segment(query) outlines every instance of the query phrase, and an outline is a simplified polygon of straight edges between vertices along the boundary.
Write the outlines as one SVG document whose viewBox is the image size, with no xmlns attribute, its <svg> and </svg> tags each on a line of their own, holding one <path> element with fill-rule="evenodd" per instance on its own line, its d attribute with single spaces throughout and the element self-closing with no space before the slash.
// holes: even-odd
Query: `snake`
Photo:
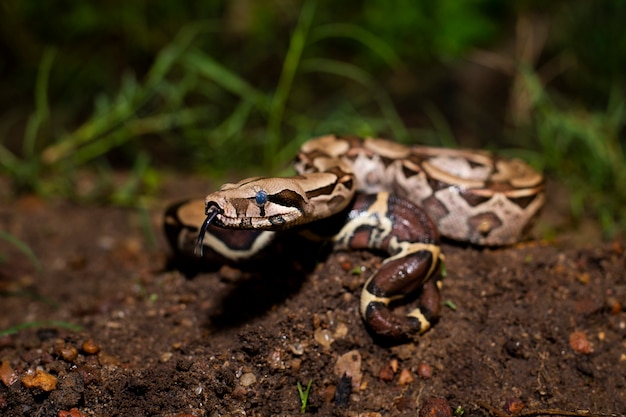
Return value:
<svg viewBox="0 0 626 417">
<path fill-rule="evenodd" d="M 440 315 L 440 278 L 444 257 L 441 247 L 441 238 L 473 245 L 498 247 L 514 244 L 526 238 L 545 201 L 545 180 L 543 175 L 521 160 L 502 157 L 483 150 L 453 149 L 415 145 L 409 146 L 385 139 L 326 135 L 308 140 L 301 147 L 293 163 L 297 174 L 289 177 L 251 177 L 235 183 L 225 184 L 202 199 L 185 200 L 171 205 L 165 212 L 165 232 L 176 256 L 186 256 L 204 262 L 239 263 L 262 258 L 277 236 L 290 232 L 331 243 L 334 250 L 371 250 L 385 255 L 379 267 L 366 281 L 361 292 L 359 311 L 367 328 L 374 336 L 392 339 L 415 338 L 430 328 Z M 403 314 L 397 313 L 395 304 L 416 293 L 416 305 Z"/>
</svg>

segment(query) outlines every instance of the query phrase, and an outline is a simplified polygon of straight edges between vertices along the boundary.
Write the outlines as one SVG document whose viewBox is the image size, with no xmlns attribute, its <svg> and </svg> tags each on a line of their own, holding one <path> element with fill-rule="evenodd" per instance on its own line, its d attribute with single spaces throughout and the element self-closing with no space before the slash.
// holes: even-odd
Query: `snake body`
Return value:
<svg viewBox="0 0 626 417">
<path fill-rule="evenodd" d="M 439 296 L 435 278 L 443 257 L 439 245 L 439 234 L 451 239 L 492 246 L 512 244 L 522 239 L 544 203 L 544 178 L 522 161 L 497 157 L 482 151 L 457 150 L 417 146 L 410 147 L 380 139 L 347 138 L 328 135 L 307 141 L 300 149 L 294 166 L 299 175 L 283 178 L 249 178 L 234 184 L 226 184 L 204 199 L 181 202 L 169 208 L 165 218 L 166 233 L 176 253 L 190 255 L 197 244 L 206 259 L 218 257 L 220 261 L 238 262 L 254 258 L 271 244 L 276 234 L 287 229 L 294 229 L 332 241 L 337 250 L 368 249 L 382 251 L 388 255 L 379 269 L 367 280 L 361 295 L 360 311 L 366 324 L 375 334 L 393 338 L 411 337 L 427 330 L 439 312 Z M 389 304 L 421 288 L 417 307 L 405 315 L 393 314 Z"/>
</svg>

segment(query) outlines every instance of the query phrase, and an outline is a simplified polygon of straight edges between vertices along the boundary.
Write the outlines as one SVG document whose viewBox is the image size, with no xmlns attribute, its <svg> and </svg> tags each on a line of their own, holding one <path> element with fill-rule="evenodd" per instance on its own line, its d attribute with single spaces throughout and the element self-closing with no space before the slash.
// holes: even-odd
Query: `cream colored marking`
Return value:
<svg viewBox="0 0 626 417">
<path fill-rule="evenodd" d="M 341 247 L 349 248 L 349 240 L 356 232 L 359 227 L 366 225 L 372 227 L 368 242 L 368 247 L 373 248 L 380 248 L 380 244 L 388 234 L 390 234 L 393 228 L 392 220 L 386 214 L 388 207 L 387 200 L 390 193 L 380 193 L 376 195 L 376 199 L 367 211 L 368 215 L 360 217 L 356 220 L 348 222 L 333 238 L 333 242 L 337 243 Z"/>
<path fill-rule="evenodd" d="M 393 236 L 390 241 L 390 247 L 400 248 L 400 252 L 395 255 L 384 260 L 383 264 L 396 259 L 400 259 L 410 254 L 420 251 L 427 251 L 431 253 L 433 260 L 428 272 L 425 276 L 425 280 L 432 276 L 438 263 L 437 260 L 443 260 L 443 254 L 441 253 L 441 249 L 439 245 L 416 242 L 398 242 L 397 237 Z"/>
<path fill-rule="evenodd" d="M 430 323 L 424 315 L 419 308 L 416 308 L 406 315 L 409 317 L 413 317 L 417 319 L 420 323 L 420 334 L 424 333 L 425 331 L 429 329 L 431 324 Z"/>
<path fill-rule="evenodd" d="M 444 157 L 439 157 L 438 160 L 424 161 L 423 166 L 428 175 L 447 184 L 456 185 L 469 188 L 480 188 L 484 186 L 484 182 L 487 177 L 488 172 L 471 168 L 467 160 L 463 158 L 456 158 L 452 160 L 445 158 L 445 163 L 443 163 Z M 455 171 L 451 171 L 447 168 L 453 165 L 461 165 Z"/>
<path fill-rule="evenodd" d="M 301 147 L 301 152 L 305 153 L 309 153 L 315 150 L 318 150 L 332 155 L 339 156 L 345 154 L 349 149 L 350 145 L 346 140 L 341 140 L 334 135 L 326 135 L 320 137 L 314 138 L 304 143 Z"/>
<path fill-rule="evenodd" d="M 368 291 L 367 287 L 374 276 L 371 276 L 367 281 L 363 288 L 361 293 L 360 306 L 360 310 L 362 317 L 365 317 L 366 310 L 368 305 L 373 302 L 379 302 L 385 305 L 389 305 L 393 301 L 398 300 L 404 298 L 404 295 L 397 295 L 390 297 L 379 297 Z"/>
<path fill-rule="evenodd" d="M 518 159 L 514 159 L 510 160 L 501 160 L 496 163 L 498 173 L 494 173 L 492 180 L 496 182 L 509 182 L 513 187 L 522 188 L 536 187 L 543 182 L 543 177 L 535 171 L 526 163 Z"/>
<path fill-rule="evenodd" d="M 411 152 L 410 148 L 399 143 L 377 138 L 366 138 L 363 142 L 363 147 L 377 154 L 388 158 L 395 159 L 402 159 L 407 157 Z"/>
<path fill-rule="evenodd" d="M 255 240 L 252 246 L 246 250 L 234 250 L 230 248 L 210 233 L 205 234 L 204 244 L 223 256 L 234 261 L 238 261 L 247 259 L 251 257 L 269 244 L 269 242 L 273 239 L 276 232 L 268 231 L 262 231 Z"/>
</svg>

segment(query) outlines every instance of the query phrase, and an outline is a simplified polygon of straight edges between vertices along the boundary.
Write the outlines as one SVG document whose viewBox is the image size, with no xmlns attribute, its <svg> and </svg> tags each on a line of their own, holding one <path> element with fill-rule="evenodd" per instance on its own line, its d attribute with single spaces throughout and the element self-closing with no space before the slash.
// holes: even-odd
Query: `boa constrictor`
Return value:
<svg viewBox="0 0 626 417">
<path fill-rule="evenodd" d="M 298 175 L 286 178 L 249 178 L 235 184 L 226 184 L 203 200 L 184 201 L 169 208 L 165 218 L 166 233 L 174 250 L 180 255 L 196 255 L 225 262 L 238 262 L 252 259 L 269 246 L 277 233 L 290 228 L 331 241 L 338 250 L 372 249 L 388 254 L 379 269 L 366 282 L 361 295 L 360 312 L 366 324 L 375 334 L 393 338 L 411 337 L 427 330 L 440 311 L 439 294 L 435 279 L 443 259 L 439 244 L 439 236 L 480 245 L 510 245 L 523 238 L 544 203 L 544 178 L 521 160 L 500 158 L 483 151 L 456 150 L 418 146 L 409 147 L 381 139 L 359 139 L 329 135 L 310 140 L 301 147 L 295 163 Z M 418 307 L 403 316 L 392 313 L 390 303 L 401 298 L 421 288 Z"/>
</svg>

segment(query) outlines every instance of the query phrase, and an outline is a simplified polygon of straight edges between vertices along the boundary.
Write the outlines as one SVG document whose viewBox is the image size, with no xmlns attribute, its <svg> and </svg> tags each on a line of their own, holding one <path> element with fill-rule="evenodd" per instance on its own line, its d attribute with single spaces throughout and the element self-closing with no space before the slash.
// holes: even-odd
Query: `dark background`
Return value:
<svg viewBox="0 0 626 417">
<path fill-rule="evenodd" d="M 626 3 L 621 1 L 501 1 L 411 0 L 323 1 L 253 0 L 168 2 L 164 1 L 35 1 L 5 0 L 0 6 L 0 171 L 12 181 L 12 192 L 136 206 L 143 196 L 156 194 L 167 172 L 198 172 L 219 183 L 225 177 L 282 171 L 301 143 L 309 137 L 329 132 L 381 136 L 408 143 L 490 148 L 525 159 L 567 188 L 574 220 L 588 215 L 598 220 L 606 236 L 616 236 L 626 225 L 620 210 L 625 202 L 624 123 L 626 48 Z M 96 172 L 103 184 L 87 195 L 77 188 L 77 173 Z M 130 181 L 120 186 L 109 180 L 119 170 L 132 172 Z"/>
</svg>

